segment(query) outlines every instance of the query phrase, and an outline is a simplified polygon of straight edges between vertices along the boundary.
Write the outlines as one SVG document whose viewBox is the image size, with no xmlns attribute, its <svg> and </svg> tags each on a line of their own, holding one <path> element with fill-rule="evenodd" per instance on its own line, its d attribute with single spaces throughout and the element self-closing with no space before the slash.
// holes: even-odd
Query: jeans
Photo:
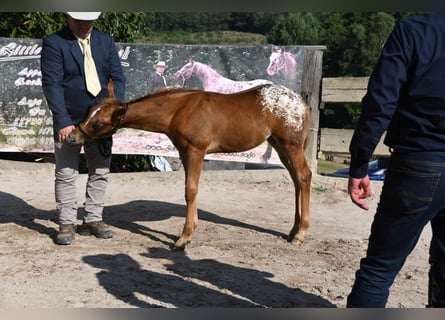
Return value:
<svg viewBox="0 0 445 320">
<path fill-rule="evenodd" d="M 378 308 L 385 307 L 389 294 L 389 289 L 408 256 L 416 245 L 425 226 L 430 222 L 432 230 L 432 236 L 429 254 L 429 260 L 430 268 L 429 272 L 428 307 L 445 307 L 445 152 L 412 152 L 408 153 L 394 152 L 391 156 L 383 185 L 379 203 L 372 223 L 366 256 L 360 262 L 360 267 L 355 276 L 355 281 L 347 300 L 347 307 L 371 307 Z"/>
</svg>

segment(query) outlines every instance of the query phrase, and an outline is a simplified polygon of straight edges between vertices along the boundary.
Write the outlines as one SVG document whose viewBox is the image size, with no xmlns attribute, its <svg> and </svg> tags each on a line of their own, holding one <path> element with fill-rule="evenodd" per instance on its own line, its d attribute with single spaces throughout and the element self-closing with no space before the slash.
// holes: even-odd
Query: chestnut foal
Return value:
<svg viewBox="0 0 445 320">
<path fill-rule="evenodd" d="M 182 233 L 174 246 L 182 249 L 189 243 L 198 223 L 197 202 L 198 185 L 205 155 L 211 153 L 228 153 L 245 151 L 257 146 L 266 140 L 277 152 L 283 165 L 287 168 L 295 186 L 295 217 L 293 225 L 288 236 L 288 241 L 302 243 L 309 225 L 311 181 L 312 173 L 304 153 L 308 141 L 309 125 L 309 108 L 303 99 L 293 91 L 283 86 L 267 84 L 235 93 L 224 94 L 199 90 L 169 89 L 126 102 L 122 102 L 114 98 L 112 87 L 108 87 L 111 95 L 92 109 L 84 121 L 67 137 L 72 144 L 82 144 L 86 140 L 113 135 L 118 128 L 130 128 L 162 133 L 168 136 L 178 151 L 185 171 L 185 188 L 186 218 Z"/>
</svg>

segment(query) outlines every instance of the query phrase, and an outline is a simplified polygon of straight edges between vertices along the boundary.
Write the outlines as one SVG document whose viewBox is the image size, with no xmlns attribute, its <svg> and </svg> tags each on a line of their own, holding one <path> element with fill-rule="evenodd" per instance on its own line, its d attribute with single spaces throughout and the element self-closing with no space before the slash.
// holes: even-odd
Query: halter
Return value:
<svg viewBox="0 0 445 320">
<path fill-rule="evenodd" d="M 194 71 L 196 64 L 194 61 L 193 64 L 191 68 L 187 68 L 187 70 L 186 71 L 182 71 L 181 70 L 180 75 L 182 79 L 182 86 L 180 87 L 184 87 L 185 83 L 186 80 L 190 79 L 190 78 L 194 72 Z M 184 75 L 185 72 L 189 72 L 191 70 L 190 75 L 187 79 Z"/>
<path fill-rule="evenodd" d="M 82 134 L 91 140 L 95 140 L 97 138 L 90 136 L 92 135 L 87 134 L 82 128 L 82 124 L 79 124 L 78 129 Z"/>
<path fill-rule="evenodd" d="M 277 64 L 277 71 L 282 70 L 284 68 L 285 64 L 284 60 L 285 60 L 283 56 L 283 53 L 281 53 L 273 62 L 277 61 L 276 66 Z"/>
<path fill-rule="evenodd" d="M 112 129 L 112 133 L 114 133 L 124 124 L 126 116 L 126 114 L 128 110 L 129 103 L 127 102 L 124 103 L 125 112 L 121 119 L 120 120 L 117 125 L 115 125 Z"/>
</svg>

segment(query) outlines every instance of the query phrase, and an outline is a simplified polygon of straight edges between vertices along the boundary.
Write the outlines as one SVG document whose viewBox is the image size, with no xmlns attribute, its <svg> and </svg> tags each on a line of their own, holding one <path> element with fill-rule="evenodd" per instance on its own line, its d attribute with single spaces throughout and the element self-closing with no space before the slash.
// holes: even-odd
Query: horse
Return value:
<svg viewBox="0 0 445 320">
<path fill-rule="evenodd" d="M 273 47 L 272 52 L 269 58 L 269 64 L 267 70 L 268 75 L 273 76 L 281 72 L 282 72 L 286 79 L 291 80 L 295 79 L 296 75 L 296 67 L 297 63 L 294 54 L 285 51 L 280 47 Z"/>
<path fill-rule="evenodd" d="M 195 74 L 200 80 L 203 86 L 203 90 L 207 91 L 223 93 L 233 93 L 257 86 L 263 84 L 272 84 L 271 81 L 263 79 L 258 79 L 246 81 L 237 81 L 229 79 L 223 76 L 209 66 L 203 63 L 195 61 L 191 57 L 186 64 L 174 73 L 174 78 L 177 79 L 182 78 L 183 84 Z"/>
<path fill-rule="evenodd" d="M 92 108 L 84 121 L 77 126 L 68 136 L 67 141 L 73 144 L 82 144 L 88 140 L 111 136 L 120 128 L 130 128 L 166 134 L 177 149 L 184 168 L 185 176 L 185 188 L 186 218 L 181 235 L 174 245 L 175 249 L 184 248 L 191 240 L 192 235 L 198 224 L 197 198 L 199 182 L 205 155 L 211 153 L 226 153 L 246 151 L 257 146 L 267 139 L 277 152 L 282 162 L 287 169 L 293 182 L 295 191 L 295 214 L 294 223 L 287 237 L 288 242 L 302 243 L 309 225 L 310 197 L 312 173 L 304 153 L 308 143 L 308 135 L 310 123 L 308 105 L 297 93 L 283 86 L 277 85 L 262 85 L 236 93 L 224 94 L 194 89 L 177 88 L 164 90 L 125 102 L 117 100 L 110 89 L 110 96 Z"/>
</svg>

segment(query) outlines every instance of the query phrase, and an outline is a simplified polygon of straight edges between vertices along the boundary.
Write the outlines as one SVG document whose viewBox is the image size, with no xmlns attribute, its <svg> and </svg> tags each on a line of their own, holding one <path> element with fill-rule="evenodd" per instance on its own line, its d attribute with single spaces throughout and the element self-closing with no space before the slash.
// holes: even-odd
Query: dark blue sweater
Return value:
<svg viewBox="0 0 445 320">
<path fill-rule="evenodd" d="M 350 168 L 350 176 L 357 178 L 363 178 L 367 173 L 367 165 L 383 133 L 387 130 L 384 142 L 387 146 L 399 151 L 445 151 L 445 14 L 428 14 L 404 19 L 397 24 L 386 42 L 376 65 L 370 77 L 367 92 L 362 101 L 362 109 L 360 118 L 350 144 L 351 161 Z"/>
</svg>

